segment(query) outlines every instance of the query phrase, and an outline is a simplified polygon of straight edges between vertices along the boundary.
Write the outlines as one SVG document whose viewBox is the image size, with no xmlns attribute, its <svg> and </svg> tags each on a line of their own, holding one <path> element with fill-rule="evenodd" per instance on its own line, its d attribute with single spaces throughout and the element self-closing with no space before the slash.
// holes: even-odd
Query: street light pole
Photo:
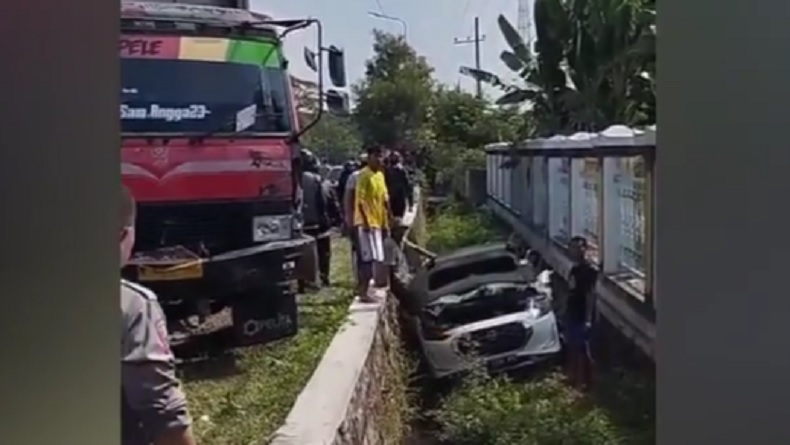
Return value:
<svg viewBox="0 0 790 445">
<path fill-rule="evenodd" d="M 391 16 L 377 12 L 369 11 L 368 14 L 373 17 L 385 20 L 394 21 L 400 23 L 403 28 L 403 34 L 404 38 L 408 43 L 408 28 L 407 23 L 403 20 L 397 17 Z"/>
</svg>

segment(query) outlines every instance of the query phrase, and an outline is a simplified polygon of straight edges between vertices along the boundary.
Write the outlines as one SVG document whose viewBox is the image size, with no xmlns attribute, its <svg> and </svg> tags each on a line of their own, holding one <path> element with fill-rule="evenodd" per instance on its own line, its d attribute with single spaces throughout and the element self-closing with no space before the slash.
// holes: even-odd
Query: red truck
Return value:
<svg viewBox="0 0 790 445">
<path fill-rule="evenodd" d="M 320 118 L 324 106 L 318 106 L 315 120 L 300 128 L 282 41 L 288 33 L 313 26 L 317 27 L 317 51 L 305 50 L 305 57 L 318 73 L 319 92 L 323 90 L 322 61 L 326 58 L 332 83 L 339 88 L 346 85 L 342 50 L 323 47 L 320 22 L 314 19 L 279 20 L 247 10 L 247 1 L 196 1 L 191 2 L 121 2 L 121 160 L 122 180 L 138 201 L 137 240 L 133 261 L 121 274 L 156 291 L 169 321 L 179 321 L 194 328 L 213 315 L 230 312 L 236 345 L 249 345 L 293 335 L 296 331 L 295 265 L 304 246 L 312 240 L 302 234 L 299 137 Z M 331 113 L 347 110 L 346 96 L 332 89 L 318 97 Z"/>
</svg>

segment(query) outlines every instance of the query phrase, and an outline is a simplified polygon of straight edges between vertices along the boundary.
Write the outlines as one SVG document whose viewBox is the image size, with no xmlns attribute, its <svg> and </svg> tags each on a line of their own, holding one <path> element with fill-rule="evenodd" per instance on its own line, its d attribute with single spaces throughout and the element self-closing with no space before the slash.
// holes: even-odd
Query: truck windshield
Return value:
<svg viewBox="0 0 790 445">
<path fill-rule="evenodd" d="M 121 128 L 123 133 L 187 133 L 248 131 L 253 132 L 286 132 L 292 129 L 287 86 L 288 77 L 283 69 L 247 63 L 216 61 L 143 58 L 121 58 Z M 243 123 L 237 122 L 237 113 L 245 109 L 249 112 L 252 108 L 253 114 L 247 113 Z"/>
</svg>

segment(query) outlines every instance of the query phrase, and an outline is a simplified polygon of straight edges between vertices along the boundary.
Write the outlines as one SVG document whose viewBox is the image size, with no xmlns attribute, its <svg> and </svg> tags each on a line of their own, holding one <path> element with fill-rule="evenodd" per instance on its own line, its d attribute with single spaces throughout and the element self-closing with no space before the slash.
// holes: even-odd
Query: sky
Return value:
<svg viewBox="0 0 790 445">
<path fill-rule="evenodd" d="M 481 67 L 510 79 L 512 75 L 499 59 L 499 53 L 508 48 L 499 31 L 496 21 L 499 14 L 504 14 L 513 25 L 517 26 L 518 0 L 251 0 L 251 9 L 257 12 L 266 13 L 277 19 L 317 17 L 322 22 L 325 46 L 333 44 L 345 50 L 347 75 L 351 84 L 363 76 L 365 61 L 372 56 L 372 30 L 379 29 L 393 33 L 403 33 L 404 26 L 397 22 L 370 17 L 369 10 L 398 18 L 406 22 L 408 43 L 435 68 L 434 76 L 441 82 L 454 86 L 459 82 L 463 89 L 474 93 L 475 85 L 473 80 L 457 73 L 460 65 L 474 66 L 474 44 L 454 45 L 454 38 L 466 39 L 474 36 L 474 16 L 480 17 L 480 31 L 486 38 L 481 44 Z M 292 74 L 305 80 L 316 79 L 316 75 L 307 68 L 303 60 L 303 47 L 316 48 L 316 34 L 313 29 L 292 32 L 286 37 L 285 48 Z M 496 90 L 484 88 L 485 94 L 497 97 Z"/>
</svg>

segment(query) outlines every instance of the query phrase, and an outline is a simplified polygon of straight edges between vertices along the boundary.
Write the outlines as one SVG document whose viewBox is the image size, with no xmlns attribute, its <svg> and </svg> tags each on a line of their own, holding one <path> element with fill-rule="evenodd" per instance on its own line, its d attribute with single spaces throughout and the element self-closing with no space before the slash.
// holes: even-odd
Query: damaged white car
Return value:
<svg viewBox="0 0 790 445">
<path fill-rule="evenodd" d="M 437 260 L 429 270 L 423 284 L 428 289 L 423 294 L 417 318 L 417 328 L 420 343 L 432 375 L 438 378 L 449 376 L 466 370 L 482 360 L 491 372 L 506 371 L 531 365 L 556 356 L 561 347 L 557 324 L 552 308 L 551 293 L 531 267 L 523 265 L 515 255 L 503 246 L 489 245 L 458 252 Z"/>
</svg>

